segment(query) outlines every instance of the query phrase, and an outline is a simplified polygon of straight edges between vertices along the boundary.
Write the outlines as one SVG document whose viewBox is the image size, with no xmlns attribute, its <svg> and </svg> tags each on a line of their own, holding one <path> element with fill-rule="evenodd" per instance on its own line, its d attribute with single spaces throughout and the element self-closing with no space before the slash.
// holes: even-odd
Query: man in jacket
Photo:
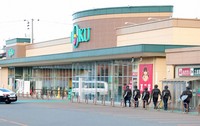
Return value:
<svg viewBox="0 0 200 126">
<path fill-rule="evenodd" d="M 143 108 L 146 108 L 146 105 L 150 104 L 148 103 L 150 96 L 150 92 L 149 92 L 147 87 L 143 89 L 145 90 L 142 92 Z"/>
<path fill-rule="evenodd" d="M 151 93 L 151 98 L 153 98 L 154 109 L 157 109 L 158 96 L 159 98 L 159 95 L 161 99 L 161 92 L 159 88 L 158 90 L 158 85 L 154 85 L 154 88 Z"/>
<path fill-rule="evenodd" d="M 190 101 L 192 98 L 192 92 L 190 91 L 190 87 L 186 87 L 186 90 L 182 92 L 181 97 L 180 95 L 181 100 L 182 98 L 185 94 L 186 99 L 184 101 L 183 99 L 183 104 L 185 109 L 184 110 L 185 112 L 189 112 L 189 105 Z"/>
<path fill-rule="evenodd" d="M 130 108 L 131 106 L 131 100 L 132 92 L 130 88 L 129 90 L 129 86 L 126 86 L 126 88 L 123 95 L 124 99 L 125 108 L 127 106 L 126 102 L 127 103 L 128 100 L 129 106 Z"/>
<path fill-rule="evenodd" d="M 171 94 L 169 90 L 168 91 L 168 87 L 167 84 L 164 88 L 164 90 L 162 92 L 162 98 L 161 99 L 163 100 L 164 106 L 164 110 L 168 110 L 168 99 L 172 100 L 171 99 Z"/>
<path fill-rule="evenodd" d="M 139 105 L 139 101 L 138 100 L 140 97 L 140 90 L 136 88 L 138 87 L 136 86 L 134 86 L 133 94 L 134 104 L 135 102 L 134 107 L 138 107 Z"/>
</svg>

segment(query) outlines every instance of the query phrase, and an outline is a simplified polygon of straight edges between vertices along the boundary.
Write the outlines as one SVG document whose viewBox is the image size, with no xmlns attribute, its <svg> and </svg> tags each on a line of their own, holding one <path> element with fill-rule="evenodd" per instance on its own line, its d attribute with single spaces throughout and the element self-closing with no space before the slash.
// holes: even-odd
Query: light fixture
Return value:
<svg viewBox="0 0 200 126">
<path fill-rule="evenodd" d="M 150 17 L 149 16 L 148 20 L 159 20 L 161 19 Z"/>
<path fill-rule="evenodd" d="M 131 62 L 133 63 L 135 60 L 135 58 L 133 56 Z"/>
<path fill-rule="evenodd" d="M 139 60 L 141 63 L 143 59 L 142 57 L 142 55 Z"/>
<path fill-rule="evenodd" d="M 137 24 L 133 22 L 132 22 L 125 22 L 124 24 L 128 25 L 126 24 L 135 25 Z"/>
</svg>

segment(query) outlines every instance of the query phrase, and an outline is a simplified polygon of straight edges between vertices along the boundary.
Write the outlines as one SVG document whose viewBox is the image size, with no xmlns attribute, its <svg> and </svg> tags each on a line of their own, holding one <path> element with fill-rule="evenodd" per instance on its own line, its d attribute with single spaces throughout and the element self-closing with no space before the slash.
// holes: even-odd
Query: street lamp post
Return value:
<svg viewBox="0 0 200 126">
<path fill-rule="evenodd" d="M 27 21 L 27 30 L 29 30 L 30 28 L 29 29 L 30 25 L 29 26 L 30 22 L 31 20 L 31 39 L 31 43 L 34 43 L 34 22 L 35 20 L 33 19 L 30 20 L 30 21 L 25 19 L 24 21 Z M 36 20 L 37 21 L 39 21 L 39 19 Z"/>
</svg>

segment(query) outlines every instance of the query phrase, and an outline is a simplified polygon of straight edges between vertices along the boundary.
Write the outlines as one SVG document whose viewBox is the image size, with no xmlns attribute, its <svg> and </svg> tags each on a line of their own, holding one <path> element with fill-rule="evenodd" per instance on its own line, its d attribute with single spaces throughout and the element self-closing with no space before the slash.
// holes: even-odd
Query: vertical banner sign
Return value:
<svg viewBox="0 0 200 126">
<path fill-rule="evenodd" d="M 145 90 L 143 89 L 147 87 L 149 92 L 150 90 L 151 92 L 152 88 L 153 83 L 152 85 L 153 75 L 153 64 L 140 64 L 139 67 L 139 87 L 140 91 L 141 91 Z"/>
</svg>

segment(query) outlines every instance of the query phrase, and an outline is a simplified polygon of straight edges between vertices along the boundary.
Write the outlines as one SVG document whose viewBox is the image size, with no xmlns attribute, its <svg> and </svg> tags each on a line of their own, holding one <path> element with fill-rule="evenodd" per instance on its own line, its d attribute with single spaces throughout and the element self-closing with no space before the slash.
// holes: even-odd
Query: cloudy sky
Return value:
<svg viewBox="0 0 200 126">
<path fill-rule="evenodd" d="M 135 6 L 158 5 L 174 5 L 174 11 L 173 18 L 200 18 L 200 7 L 198 6 L 199 0 L 1 0 L 0 3 L 0 47 L 4 46 L 6 40 L 19 37 L 31 37 L 31 31 L 27 29 L 27 21 L 31 21 L 31 19 L 34 19 L 34 42 L 40 42 L 58 38 L 69 37 L 72 27 L 72 14 L 78 11 L 86 10 L 90 9 L 110 7 L 131 6 Z M 39 21 L 36 20 L 39 19 Z"/>
</svg>

